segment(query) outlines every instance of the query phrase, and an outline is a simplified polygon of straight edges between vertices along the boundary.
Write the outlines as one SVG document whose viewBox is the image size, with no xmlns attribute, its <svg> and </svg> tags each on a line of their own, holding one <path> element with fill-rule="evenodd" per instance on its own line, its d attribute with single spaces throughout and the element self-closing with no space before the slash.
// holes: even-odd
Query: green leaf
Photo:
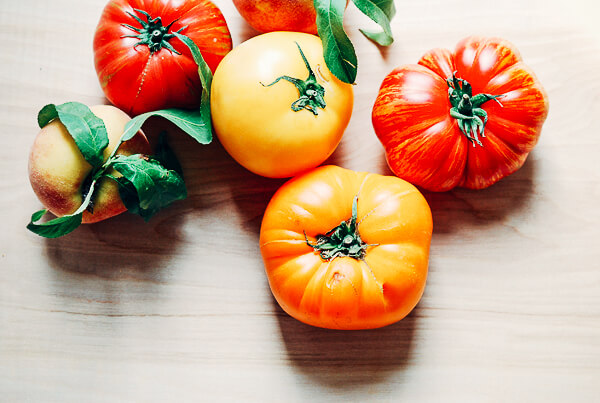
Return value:
<svg viewBox="0 0 600 403">
<path fill-rule="evenodd" d="M 202 89 L 201 99 L 200 112 L 204 122 L 206 122 L 207 128 L 208 131 L 212 132 L 210 102 L 210 91 L 212 83 L 212 72 L 210 68 L 203 58 L 198 46 L 188 37 L 177 32 L 172 33 L 185 44 L 189 49 L 198 67 L 198 72 L 201 82 L 203 90 Z"/>
<path fill-rule="evenodd" d="M 92 113 L 92 112 L 86 105 L 76 102 L 70 102 L 59 105 L 50 104 L 43 107 L 38 114 L 38 123 L 41 129 L 51 121 L 57 118 L 60 120 L 74 140 L 76 144 L 86 161 L 95 168 L 102 166 L 104 160 L 103 153 L 109 142 L 106 128 L 103 121 Z"/>
<path fill-rule="evenodd" d="M 393 42 L 393 37 L 385 32 L 369 31 L 363 29 L 359 29 L 360 32 L 368 38 L 373 41 L 382 46 L 388 46 L 392 44 Z"/>
<path fill-rule="evenodd" d="M 138 215 L 142 215 L 140 209 L 139 200 L 136 189 L 131 182 L 127 179 L 121 176 L 115 177 L 111 175 L 106 175 L 110 178 L 116 181 L 119 186 L 118 188 L 120 197 L 123 203 L 129 212 Z"/>
<path fill-rule="evenodd" d="M 395 4 L 393 0 L 369 0 L 370 3 L 372 3 L 381 10 L 383 11 L 387 18 L 391 21 L 394 16 L 395 16 L 396 12 Z M 361 1 L 359 0 L 353 0 L 356 6 L 356 1 Z M 357 4 L 358 8 L 362 10 Z"/>
<path fill-rule="evenodd" d="M 318 33 L 322 41 L 324 50 L 324 58 L 328 68 L 337 78 L 346 83 L 355 83 L 357 72 L 357 57 L 353 45 L 343 29 L 343 17 L 346 4 L 346 0 L 314 0 L 314 5 L 317 16 L 316 20 Z"/>
<path fill-rule="evenodd" d="M 154 154 L 154 158 L 163 165 L 167 169 L 176 171 L 183 179 L 183 170 L 180 163 L 172 149 L 168 143 L 166 138 L 168 134 L 164 131 L 160 133 L 157 146 Z"/>
<path fill-rule="evenodd" d="M 56 238 L 67 234 L 71 232 L 81 224 L 83 212 L 90 206 L 94 194 L 95 186 L 99 178 L 100 177 L 95 177 L 91 183 L 85 198 L 80 206 L 74 213 L 53 219 L 45 223 L 38 224 L 35 222 L 39 221 L 46 213 L 48 211 L 44 209 L 37 212 L 32 215 L 30 223 L 27 225 L 27 229 L 41 236 L 49 238 Z"/>
<path fill-rule="evenodd" d="M 137 193 L 138 202 L 136 207 L 129 210 L 142 216 L 146 221 L 153 215 L 161 209 L 169 205 L 174 201 L 184 199 L 188 195 L 182 178 L 176 171 L 167 169 L 154 159 L 146 157 L 137 153 L 136 155 L 124 156 L 118 155 L 111 164 L 111 167 L 123 175 L 123 179 L 118 179 L 122 193 L 125 198 L 124 203 L 133 205 L 134 201 L 131 194 L 131 189 L 128 185 L 124 185 L 123 181 L 129 181 Z"/>
<path fill-rule="evenodd" d="M 82 213 L 56 218 L 45 223 L 36 223 L 46 214 L 47 210 L 43 209 L 33 214 L 30 223 L 27 225 L 27 229 L 41 236 L 48 238 L 56 238 L 70 233 L 80 225 L 82 220 Z"/>
<path fill-rule="evenodd" d="M 199 75 L 203 89 L 201 97 L 201 104 L 199 110 L 185 110 L 172 108 L 163 110 L 147 112 L 136 117 L 129 121 L 125 128 L 120 140 L 121 143 L 131 139 L 140 129 L 146 120 L 153 116 L 160 116 L 170 121 L 192 137 L 201 144 L 209 144 L 212 140 L 212 128 L 210 108 L 210 90 L 212 83 L 212 72 L 204 60 L 199 49 L 193 41 L 186 36 L 173 32 L 182 42 L 188 46 L 197 65 Z M 117 146 L 111 155 L 111 159 L 116 154 Z"/>
<path fill-rule="evenodd" d="M 153 116 L 160 116 L 172 122 L 185 132 L 202 144 L 209 144 L 212 140 L 212 132 L 202 116 L 200 111 L 194 110 L 183 110 L 175 108 L 148 112 L 137 116 L 128 122 L 121 137 L 119 145 L 124 142 L 133 138 L 140 129 L 147 119 Z M 116 147 L 109 158 L 110 160 L 115 156 L 116 152 L 119 147 Z"/>
<path fill-rule="evenodd" d="M 383 32 L 360 30 L 365 36 L 383 46 L 390 46 L 393 42 L 393 37 L 390 25 L 390 21 L 396 12 L 393 0 L 353 0 L 353 1 L 357 8 L 372 20 L 382 27 Z"/>
</svg>

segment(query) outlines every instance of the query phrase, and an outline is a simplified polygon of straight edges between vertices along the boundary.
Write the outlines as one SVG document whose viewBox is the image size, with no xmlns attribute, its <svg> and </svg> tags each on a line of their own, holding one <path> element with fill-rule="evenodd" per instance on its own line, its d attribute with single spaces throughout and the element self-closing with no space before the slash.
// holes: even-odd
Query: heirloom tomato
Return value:
<svg viewBox="0 0 600 403">
<path fill-rule="evenodd" d="M 186 35 L 197 45 L 209 67 L 214 71 L 223 57 L 232 47 L 231 38 L 224 17 L 216 6 L 208 0 L 110 0 L 104 10 L 97 27 L 94 39 L 95 66 L 101 86 L 108 100 L 116 106 L 133 115 L 165 108 L 193 108 L 199 106 L 201 89 L 197 66 L 187 46 L 175 37 L 174 32 Z"/>
<path fill-rule="evenodd" d="M 434 49 L 425 54 L 416 65 L 406 65 L 393 70 L 383 81 L 372 112 L 373 125 L 376 133 L 385 148 L 388 164 L 396 175 L 429 190 L 445 191 L 457 186 L 478 189 L 487 187 L 520 168 L 537 142 L 548 111 L 548 101 L 545 91 L 534 74 L 523 62 L 517 49 L 507 41 L 496 38 L 470 37 L 459 42 L 454 52 L 444 49 Z"/>
<path fill-rule="evenodd" d="M 292 179 L 277 191 L 268 205 L 264 215 L 260 232 L 260 246 L 271 290 L 281 307 L 290 315 L 301 321 L 314 326 L 337 329 L 361 329 L 381 327 L 402 319 L 415 307 L 423 293 L 427 276 L 429 250 L 432 231 L 432 215 L 426 200 L 414 186 L 396 177 L 353 171 L 334 166 L 322 166 Z"/>
<path fill-rule="evenodd" d="M 312 0 L 232 0 L 235 6 L 242 17 L 255 29 L 261 32 L 286 31 L 303 32 L 313 34 L 317 34 L 316 20 L 316 11 Z"/>
<path fill-rule="evenodd" d="M 274 32 L 255 37 L 234 48 L 222 61 L 214 75 L 211 90 L 211 109 L 214 129 L 222 145 L 236 161 L 249 170 L 260 175 L 270 177 L 290 177 L 321 164 L 336 148 L 350 119 L 353 103 L 353 87 L 338 80 L 328 69 L 324 61 L 322 43 L 318 37 L 304 33 Z"/>
</svg>

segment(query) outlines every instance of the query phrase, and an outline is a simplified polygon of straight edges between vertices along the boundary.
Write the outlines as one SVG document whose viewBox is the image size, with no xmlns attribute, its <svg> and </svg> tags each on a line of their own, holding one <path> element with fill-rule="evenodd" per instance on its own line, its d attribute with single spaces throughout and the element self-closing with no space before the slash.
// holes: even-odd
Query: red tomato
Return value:
<svg viewBox="0 0 600 403">
<path fill-rule="evenodd" d="M 197 67 L 187 46 L 173 36 L 172 32 L 178 32 L 191 38 L 199 48 L 205 60 L 213 72 L 221 60 L 232 48 L 231 38 L 224 17 L 216 6 L 208 0 L 111 0 L 106 6 L 100 19 L 94 39 L 95 66 L 100 83 L 109 101 L 127 113 L 135 115 L 149 111 L 173 107 L 182 108 L 193 108 L 199 106 L 201 86 Z"/>
<path fill-rule="evenodd" d="M 384 79 L 373 109 L 372 118 L 375 131 L 385 148 L 388 165 L 400 177 L 429 190 L 445 191 L 458 186 L 476 189 L 485 188 L 519 169 L 538 140 L 544 122 L 548 112 L 548 100 L 544 90 L 532 71 L 523 63 L 517 49 L 507 41 L 496 38 L 469 37 L 459 42 L 454 52 L 444 49 L 434 49 L 425 54 L 416 65 L 405 65 L 394 70 Z"/>
<path fill-rule="evenodd" d="M 234 5 L 245 20 L 255 29 L 261 32 L 285 31 L 302 32 L 317 35 L 316 18 L 316 12 L 312 0 L 233 0 Z"/>
<path fill-rule="evenodd" d="M 430 208 L 421 193 L 409 183 L 396 177 L 353 171 L 334 166 L 323 166 L 291 179 L 277 191 L 266 208 L 260 231 L 260 246 L 271 290 L 279 304 L 288 314 L 310 325 L 335 329 L 363 329 L 381 327 L 402 319 L 416 306 L 424 290 L 427 276 L 429 251 L 433 225 Z"/>
</svg>

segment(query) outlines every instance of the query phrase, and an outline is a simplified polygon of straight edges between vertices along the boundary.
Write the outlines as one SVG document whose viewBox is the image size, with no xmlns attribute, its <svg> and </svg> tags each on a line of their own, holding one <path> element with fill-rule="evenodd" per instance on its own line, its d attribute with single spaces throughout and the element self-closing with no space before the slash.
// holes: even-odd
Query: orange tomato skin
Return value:
<svg viewBox="0 0 600 403">
<path fill-rule="evenodd" d="M 296 319 L 313 326 L 335 329 L 365 329 L 382 327 L 401 320 L 414 308 L 422 296 L 427 278 L 429 249 L 432 231 L 431 211 L 425 199 L 414 186 L 399 178 L 349 170 L 334 166 L 323 166 L 291 179 L 275 193 L 264 214 L 260 234 L 260 246 L 266 272 L 273 295 L 284 310 Z M 315 245 L 317 236 L 325 234 L 351 217 L 353 200 L 358 193 L 357 222 L 361 239 L 368 244 L 364 258 L 360 260 L 350 257 L 335 257 L 327 262 L 307 242 Z"/>
</svg>

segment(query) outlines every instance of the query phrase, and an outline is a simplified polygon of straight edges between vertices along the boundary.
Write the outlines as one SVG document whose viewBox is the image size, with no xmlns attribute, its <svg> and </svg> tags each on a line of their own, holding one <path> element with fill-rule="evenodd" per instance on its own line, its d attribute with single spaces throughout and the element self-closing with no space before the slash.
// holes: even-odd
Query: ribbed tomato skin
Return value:
<svg viewBox="0 0 600 403">
<path fill-rule="evenodd" d="M 266 208 L 260 231 L 260 247 L 271 291 L 283 310 L 298 320 L 314 326 L 344 330 L 378 328 L 401 320 L 416 306 L 424 291 L 428 270 L 429 250 L 433 226 L 431 212 L 426 200 L 414 186 L 399 178 L 349 170 L 334 166 L 322 166 L 290 180 L 277 191 Z M 314 245 L 318 235 L 325 234 L 351 217 L 353 202 L 357 196 L 357 227 L 363 241 L 368 245 L 364 258 L 358 259 L 346 255 L 326 260 L 308 242 Z"/>
<path fill-rule="evenodd" d="M 145 11 L 154 18 L 160 17 L 165 26 L 175 20 L 169 32 L 173 32 L 185 28 L 180 32 L 189 37 L 199 48 L 205 60 L 213 72 L 221 60 L 232 48 L 231 37 L 225 20 L 219 9 L 208 0 L 111 0 L 104 9 L 97 27 L 93 44 L 96 71 L 102 88 L 109 101 L 119 108 L 132 115 L 165 108 L 193 108 L 198 106 L 200 101 L 201 87 L 197 67 L 187 46 L 175 37 L 168 42 L 180 55 L 163 48 L 153 53 L 144 45 L 135 46 L 139 39 L 124 36 L 138 34 L 122 24 L 140 27 L 139 23 L 126 12 L 135 14 L 145 21 L 145 17 L 137 13 L 134 9 Z"/>
<path fill-rule="evenodd" d="M 548 99 L 545 91 L 533 72 L 524 64 L 518 51 L 511 43 L 499 38 L 470 37 L 459 42 L 454 52 L 444 49 L 434 49 L 425 54 L 417 64 L 404 65 L 395 69 L 384 79 L 372 111 L 372 120 L 375 131 L 385 150 L 389 166 L 396 175 L 412 183 L 433 191 L 447 191 L 457 186 L 475 189 L 481 189 L 489 186 L 520 168 L 539 139 L 542 126 L 548 114 Z M 502 96 L 499 100 L 503 106 L 492 100 L 482 105 L 489 119 L 485 128 L 485 136 L 482 140 L 483 146 L 473 145 L 460 130 L 457 121 L 449 115 L 451 106 L 446 79 L 452 77 L 453 73 L 472 84 L 473 95 L 483 93 Z"/>
</svg>

